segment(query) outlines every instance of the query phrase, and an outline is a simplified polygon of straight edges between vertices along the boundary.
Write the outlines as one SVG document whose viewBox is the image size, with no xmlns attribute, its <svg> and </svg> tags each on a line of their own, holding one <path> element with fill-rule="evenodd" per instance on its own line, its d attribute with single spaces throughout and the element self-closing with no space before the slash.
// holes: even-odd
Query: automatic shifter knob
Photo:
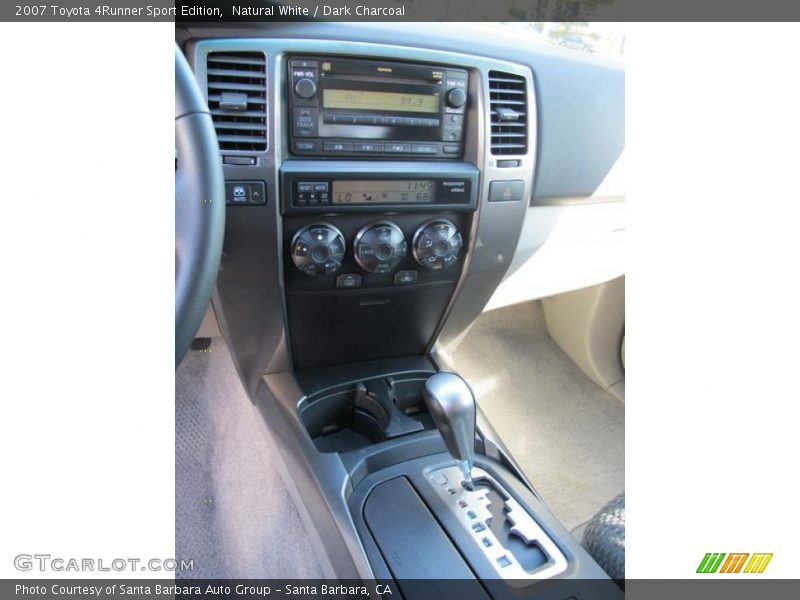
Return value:
<svg viewBox="0 0 800 600">
<path fill-rule="evenodd" d="M 464 476 L 466 486 L 471 490 L 473 486 L 471 472 L 473 461 L 475 438 L 476 414 L 475 401 L 471 390 L 464 380 L 454 373 L 442 372 L 432 376 L 427 380 L 424 391 L 425 402 L 450 454 L 459 462 L 459 466 Z"/>
</svg>

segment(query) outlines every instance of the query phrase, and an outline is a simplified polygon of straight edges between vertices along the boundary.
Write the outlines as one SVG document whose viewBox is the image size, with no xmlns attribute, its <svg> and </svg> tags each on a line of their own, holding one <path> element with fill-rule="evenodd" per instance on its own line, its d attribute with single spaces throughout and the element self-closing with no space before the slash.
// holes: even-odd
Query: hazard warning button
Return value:
<svg viewBox="0 0 800 600">
<path fill-rule="evenodd" d="M 519 201 L 523 199 L 524 191 L 524 181 L 520 180 L 511 180 L 509 181 L 494 181 L 490 182 L 489 195 L 489 202 Z"/>
</svg>

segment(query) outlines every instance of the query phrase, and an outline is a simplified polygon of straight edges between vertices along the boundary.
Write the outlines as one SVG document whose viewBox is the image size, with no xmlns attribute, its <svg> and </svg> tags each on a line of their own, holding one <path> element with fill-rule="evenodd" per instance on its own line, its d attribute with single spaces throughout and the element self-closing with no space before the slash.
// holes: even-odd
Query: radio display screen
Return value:
<svg viewBox="0 0 800 600">
<path fill-rule="evenodd" d="M 439 96 L 435 95 L 351 90 L 326 88 L 323 92 L 323 108 L 386 111 L 395 111 L 429 113 L 439 113 Z"/>
<path fill-rule="evenodd" d="M 367 180 L 359 181 L 347 180 L 343 181 L 334 181 L 332 189 L 332 204 L 394 204 L 417 203 L 431 203 L 435 201 L 435 188 L 433 180 Z"/>
</svg>

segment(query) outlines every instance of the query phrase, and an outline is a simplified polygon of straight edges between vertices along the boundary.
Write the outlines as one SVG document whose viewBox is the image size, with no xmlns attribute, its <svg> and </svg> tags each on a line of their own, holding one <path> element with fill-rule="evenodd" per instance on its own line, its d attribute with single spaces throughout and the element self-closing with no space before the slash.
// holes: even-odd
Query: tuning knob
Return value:
<svg viewBox="0 0 800 600">
<path fill-rule="evenodd" d="M 337 272 L 341 267 L 345 252 L 345 240 L 340 230 L 330 224 L 322 223 L 317 223 L 302 228 L 294 235 L 290 249 L 293 262 L 297 268 L 308 276 L 329 275 Z"/>
<path fill-rule="evenodd" d="M 395 224 L 391 222 L 379 222 L 364 227 L 357 233 L 354 243 L 355 258 L 358 264 L 366 271 L 377 273 L 390 273 L 407 254 L 407 243 L 401 229 Z"/>
<path fill-rule="evenodd" d="M 413 241 L 413 251 L 414 257 L 419 264 L 428 269 L 437 270 L 448 268 L 457 263 L 460 252 L 463 245 L 462 237 L 453 223 L 445 219 L 437 219 L 421 226 L 415 234 Z"/>
<path fill-rule="evenodd" d="M 447 92 L 446 97 L 446 102 L 449 107 L 454 108 L 461 108 L 466 104 L 467 98 L 466 92 L 460 88 L 452 88 Z"/>
<path fill-rule="evenodd" d="M 316 83 L 311 79 L 307 78 L 303 78 L 296 81 L 294 88 L 296 95 L 304 99 L 310 99 L 316 94 L 317 88 Z"/>
</svg>

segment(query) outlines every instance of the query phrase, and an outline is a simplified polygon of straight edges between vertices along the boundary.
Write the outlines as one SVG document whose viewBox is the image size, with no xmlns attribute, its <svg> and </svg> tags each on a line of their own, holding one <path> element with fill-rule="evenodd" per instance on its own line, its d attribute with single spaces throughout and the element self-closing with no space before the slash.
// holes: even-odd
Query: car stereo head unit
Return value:
<svg viewBox="0 0 800 600">
<path fill-rule="evenodd" d="M 456 158 L 461 157 L 465 114 L 468 98 L 468 74 L 466 70 L 440 66 L 328 57 L 293 57 L 288 60 L 291 131 L 290 142 L 293 154 L 309 156 L 348 156 L 396 158 Z"/>
</svg>

